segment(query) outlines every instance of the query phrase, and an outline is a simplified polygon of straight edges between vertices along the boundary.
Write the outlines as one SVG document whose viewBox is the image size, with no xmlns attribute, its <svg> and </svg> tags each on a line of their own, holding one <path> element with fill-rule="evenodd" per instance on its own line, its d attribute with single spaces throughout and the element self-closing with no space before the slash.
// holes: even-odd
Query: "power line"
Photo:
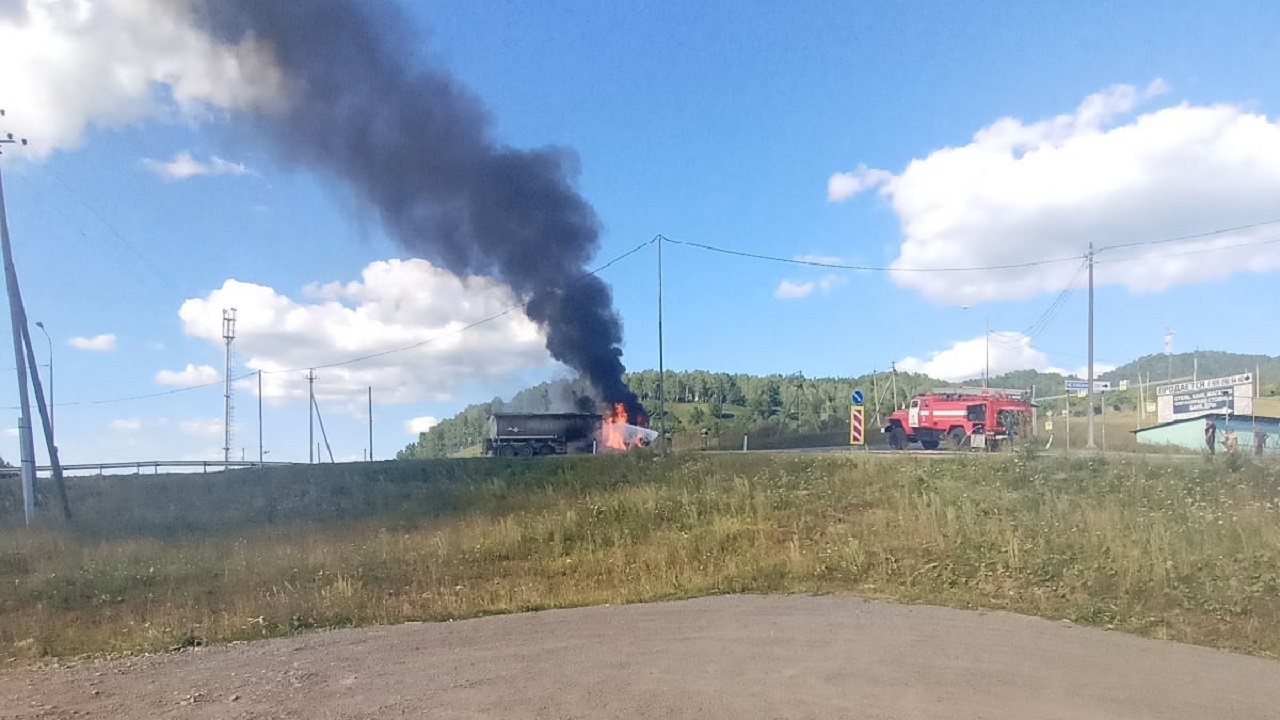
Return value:
<svg viewBox="0 0 1280 720">
<path fill-rule="evenodd" d="M 1268 240 L 1251 241 L 1229 245 L 1222 245 L 1179 252 L 1163 253 L 1159 258 L 1189 256 L 1229 250 L 1275 244 L 1280 242 L 1280 237 Z M 1097 260 L 1094 264 L 1112 264 L 1136 261 L 1149 261 L 1153 258 L 1143 257 L 1132 257 L 1110 260 Z"/>
<path fill-rule="evenodd" d="M 179 290 L 168 279 L 166 273 L 158 267 L 133 243 L 129 240 L 92 205 L 51 167 L 46 165 L 45 169 L 53 179 L 57 181 L 67 192 L 96 218 L 115 240 L 132 253 L 147 269 L 156 279 L 173 291 Z"/>
<path fill-rule="evenodd" d="M 1125 248 L 1170 243 L 1215 236 L 1273 225 L 1280 224 L 1280 219 L 1259 222 L 1240 226 L 1215 230 L 1172 238 L 1116 244 L 1098 248 L 1095 253 Z"/>
<path fill-rule="evenodd" d="M 968 267 L 910 268 L 875 266 L 864 266 L 796 259 L 735 250 L 697 242 L 674 240 L 664 237 L 665 241 L 718 253 L 741 257 L 789 264 L 858 271 L 927 273 L 934 272 L 966 272 L 1024 268 L 1078 260 L 1081 255 L 1009 264 Z"/>
<path fill-rule="evenodd" d="M 1086 255 L 1082 254 L 1015 263 L 965 267 L 915 268 L 904 267 L 857 265 L 790 258 L 737 250 L 698 242 L 677 240 L 663 237 L 666 241 L 699 249 L 739 257 L 795 265 L 855 271 L 927 273 L 940 272 L 970 272 L 1027 268 L 1085 259 Z M 1098 248 L 1095 253 L 1141 246 L 1172 243 L 1220 235 L 1277 224 L 1280 220 L 1273 220 L 1177 237 L 1117 244 Z M 1193 254 L 1276 243 L 1278 240 L 1254 241 L 1232 245 L 1171 254 L 1173 255 Z M 1113 263 L 1146 260 L 1140 256 L 1100 262 Z"/>
<path fill-rule="evenodd" d="M 1071 280 L 1039 318 L 1024 330 L 1024 335 L 1032 337 L 1044 330 L 1055 320 L 1057 315 L 1078 286 L 1081 277 L 1087 267 L 1087 262 L 1083 262 L 1080 266 Z"/>
</svg>

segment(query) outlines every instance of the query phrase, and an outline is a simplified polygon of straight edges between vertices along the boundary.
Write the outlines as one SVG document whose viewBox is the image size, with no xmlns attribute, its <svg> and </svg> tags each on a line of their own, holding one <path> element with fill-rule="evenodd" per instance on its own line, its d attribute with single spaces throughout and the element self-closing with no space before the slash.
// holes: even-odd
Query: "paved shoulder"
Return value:
<svg viewBox="0 0 1280 720">
<path fill-rule="evenodd" d="M 454 718 L 837 718 L 1132 719 L 1270 718 L 1280 716 L 1280 663 L 1001 613 L 980 613 L 829 597 L 763 597 L 747 596 L 647 605 L 555 611 L 458 622 L 350 630 L 48 672 L 0 674 L 0 717 L 227 718 L 369 718 L 408 715 Z"/>
</svg>

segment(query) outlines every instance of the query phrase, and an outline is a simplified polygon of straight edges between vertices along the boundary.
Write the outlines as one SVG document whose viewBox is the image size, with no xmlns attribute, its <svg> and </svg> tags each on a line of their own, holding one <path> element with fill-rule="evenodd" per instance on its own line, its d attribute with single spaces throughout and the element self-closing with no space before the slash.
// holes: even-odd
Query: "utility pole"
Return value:
<svg viewBox="0 0 1280 720">
<path fill-rule="evenodd" d="M 327 433 L 324 426 L 322 416 L 313 395 L 312 400 L 312 404 L 315 412 L 315 416 L 319 423 L 325 447 L 329 455 L 331 464 L 335 462 L 331 447 L 327 438 Z M 317 444 L 316 456 L 319 461 L 322 456 L 319 449 L 319 445 Z"/>
<path fill-rule="evenodd" d="M 1095 375 L 1094 358 L 1094 253 L 1093 244 L 1091 241 L 1087 257 L 1088 271 L 1088 360 L 1087 381 L 1088 385 L 1087 430 L 1086 449 L 1092 449 L 1096 447 L 1094 437 L 1094 379 Z"/>
<path fill-rule="evenodd" d="M 989 388 L 990 364 L 990 335 L 989 316 L 984 319 L 986 329 L 985 342 L 985 355 L 984 388 Z"/>
<path fill-rule="evenodd" d="M 373 461 L 373 415 L 372 392 L 372 387 L 368 386 L 368 416 L 369 440 L 368 461 Z"/>
<path fill-rule="evenodd" d="M 316 378 L 314 369 L 309 369 L 307 378 L 309 385 L 309 463 L 315 463 L 315 453 L 319 451 L 314 439 L 314 410 L 315 406 L 314 391 L 314 382 Z"/>
<path fill-rule="evenodd" d="M 882 419 L 882 414 L 880 408 L 880 398 L 878 390 L 878 371 L 873 370 L 872 377 L 872 394 L 875 410 L 875 420 L 877 427 L 883 426 Z"/>
<path fill-rule="evenodd" d="M 1164 338 L 1164 352 L 1166 356 L 1168 365 L 1168 381 L 1172 382 L 1172 365 L 1173 345 L 1174 331 L 1167 326 Z"/>
<path fill-rule="evenodd" d="M 892 388 L 893 406 L 895 411 L 899 409 L 897 391 L 897 377 L 896 362 L 891 362 L 892 380 Z"/>
<path fill-rule="evenodd" d="M 658 280 L 658 344 L 659 378 L 658 388 L 659 396 L 659 409 L 661 442 L 660 446 L 662 456 L 667 455 L 667 439 L 665 409 L 665 376 L 663 346 L 663 269 L 662 252 L 664 236 L 658 234 L 657 239 Z"/>
<path fill-rule="evenodd" d="M 264 461 L 263 434 L 263 414 L 262 410 L 263 404 L 262 377 L 262 370 L 257 371 L 258 391 L 258 428 L 259 450 L 259 464 L 262 465 Z"/>
<path fill-rule="evenodd" d="M 225 360 L 224 409 L 224 462 L 229 462 L 231 458 L 232 421 L 231 388 L 231 370 L 232 366 L 231 349 L 235 336 L 236 308 L 223 309 L 223 329 L 222 334 L 225 344 L 226 351 Z"/>
<path fill-rule="evenodd" d="M 12 329 L 20 409 L 19 425 L 20 467 L 25 522 L 28 526 L 34 522 L 35 468 L 34 445 L 31 426 L 31 412 L 28 388 L 26 356 L 23 351 L 22 310 L 17 295 L 18 287 L 4 202 L 2 177 L 0 179 L 0 246 L 2 250 Z M 0 145 L 17 143 L 26 146 L 26 139 L 16 140 L 9 132 L 0 138 Z M 0 116 L 4 116 L 4 111 L 0 109 Z"/>
<path fill-rule="evenodd" d="M 51 339 L 43 322 L 38 320 L 35 324 L 42 332 L 45 335 L 48 348 L 49 364 L 49 380 L 48 411 L 51 429 L 55 428 L 54 417 L 54 409 L 55 405 L 54 392 L 54 359 Z"/>
</svg>

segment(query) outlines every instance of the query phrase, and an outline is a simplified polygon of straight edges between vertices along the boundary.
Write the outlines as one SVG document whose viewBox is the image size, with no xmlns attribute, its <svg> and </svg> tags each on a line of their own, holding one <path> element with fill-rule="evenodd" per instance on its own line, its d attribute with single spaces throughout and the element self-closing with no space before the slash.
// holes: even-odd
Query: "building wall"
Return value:
<svg viewBox="0 0 1280 720">
<path fill-rule="evenodd" d="M 1261 427 L 1268 437 L 1264 446 L 1264 453 L 1268 455 L 1280 454 L 1280 420 L 1272 418 L 1260 418 L 1254 419 L 1248 416 L 1234 416 L 1228 419 L 1222 418 L 1216 419 L 1218 434 L 1218 452 L 1224 451 L 1221 444 L 1225 431 L 1229 428 L 1235 430 L 1240 451 L 1249 454 L 1253 453 L 1253 430 L 1255 426 Z M 1205 451 L 1203 417 L 1181 421 L 1161 427 L 1149 428 L 1137 432 L 1137 440 L 1139 444 L 1157 445 L 1171 445 L 1199 451 Z"/>
</svg>

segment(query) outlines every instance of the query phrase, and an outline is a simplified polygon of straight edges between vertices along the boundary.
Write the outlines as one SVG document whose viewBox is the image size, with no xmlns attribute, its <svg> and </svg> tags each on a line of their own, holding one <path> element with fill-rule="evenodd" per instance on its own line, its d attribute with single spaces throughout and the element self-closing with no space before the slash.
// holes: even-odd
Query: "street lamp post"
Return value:
<svg viewBox="0 0 1280 720">
<path fill-rule="evenodd" d="M 45 326 L 41 320 L 35 323 L 45 336 L 48 345 L 49 361 L 49 395 L 47 406 L 49 417 L 50 430 L 53 431 L 55 427 L 54 418 L 54 363 L 51 339 Z"/>
</svg>

